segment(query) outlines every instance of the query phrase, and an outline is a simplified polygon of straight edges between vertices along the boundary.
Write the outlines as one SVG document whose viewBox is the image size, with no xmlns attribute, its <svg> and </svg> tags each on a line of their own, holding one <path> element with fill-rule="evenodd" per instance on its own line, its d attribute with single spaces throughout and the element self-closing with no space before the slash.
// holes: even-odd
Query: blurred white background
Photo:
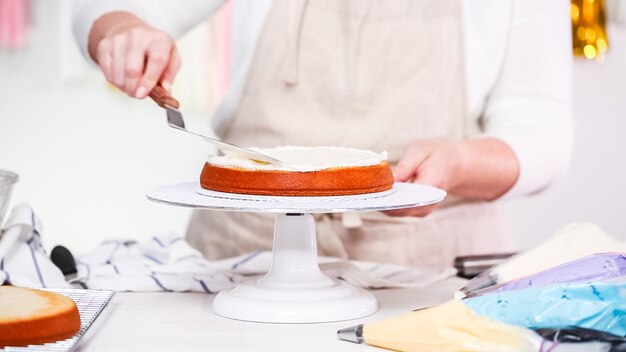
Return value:
<svg viewBox="0 0 626 352">
<path fill-rule="evenodd" d="M 152 203 L 145 198 L 144 192 L 153 186 L 197 179 L 205 159 L 212 149 L 203 142 L 171 130 L 166 126 L 164 112 L 150 101 L 133 100 L 109 88 L 99 73 L 83 63 L 69 35 L 68 1 L 52 1 L 34 0 L 30 44 L 21 50 L 0 51 L 0 168 L 18 172 L 21 178 L 15 189 L 12 204 L 22 201 L 30 203 L 43 220 L 45 245 L 63 244 L 76 252 L 88 251 L 105 238 L 144 238 L 162 232 L 184 232 L 190 210 Z M 611 234 L 626 236 L 625 207 L 622 202 L 626 197 L 626 163 L 622 153 L 626 148 L 626 32 L 625 28 L 609 27 L 610 50 L 602 63 L 577 61 L 575 67 L 574 108 L 577 125 L 577 139 L 573 158 L 568 176 L 546 192 L 530 198 L 510 201 L 503 203 L 519 250 L 533 245 L 566 224 L 577 221 L 594 221 Z M 183 109 L 192 128 L 208 132 L 208 107 L 195 108 Z M 183 51 L 183 62 L 197 60 L 197 50 Z M 190 71 L 195 65 L 184 66 L 183 77 L 198 74 Z"/>
<path fill-rule="evenodd" d="M 576 137 L 572 159 L 567 176 L 545 192 L 527 199 L 522 199 L 506 202 L 504 207 L 509 218 L 518 248 L 527 248 L 570 222 L 588 221 L 595 222 L 608 233 L 626 239 L 626 158 L 623 154 L 626 148 L 626 27 L 622 25 L 608 27 L 610 48 L 603 62 L 576 60 L 574 68 L 574 97 L 573 108 L 576 125 Z"/>
</svg>

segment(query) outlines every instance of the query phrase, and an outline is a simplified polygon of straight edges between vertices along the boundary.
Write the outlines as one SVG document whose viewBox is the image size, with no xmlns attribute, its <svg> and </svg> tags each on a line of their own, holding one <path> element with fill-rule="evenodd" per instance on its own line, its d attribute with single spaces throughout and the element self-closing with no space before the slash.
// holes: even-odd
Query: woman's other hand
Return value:
<svg viewBox="0 0 626 352">
<path fill-rule="evenodd" d="M 466 141 L 453 141 L 437 139 L 418 140 L 409 146 L 397 165 L 393 168 L 395 180 L 399 182 L 409 182 L 430 185 L 440 188 L 451 194 L 481 200 L 493 200 L 503 195 L 514 185 L 519 176 L 519 166 L 516 156 L 507 144 L 497 138 L 486 138 Z M 435 209 L 435 205 L 430 206 L 410 208 L 384 212 L 391 216 L 425 216 L 429 214 Z"/>
<path fill-rule="evenodd" d="M 95 21 L 89 36 L 89 53 L 101 68 L 107 80 L 130 96 L 137 98 L 145 98 L 158 82 L 170 93 L 171 86 L 180 67 L 181 61 L 172 38 L 165 33 L 149 26 L 136 16 L 126 12 L 113 12 L 104 15 Z"/>
</svg>

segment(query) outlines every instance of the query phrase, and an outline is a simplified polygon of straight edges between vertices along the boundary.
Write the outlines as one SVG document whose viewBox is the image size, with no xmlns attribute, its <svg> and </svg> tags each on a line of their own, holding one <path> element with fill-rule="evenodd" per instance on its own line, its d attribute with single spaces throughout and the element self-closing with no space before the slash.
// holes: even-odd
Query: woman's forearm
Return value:
<svg viewBox="0 0 626 352">
<path fill-rule="evenodd" d="M 519 163 L 515 154 L 508 144 L 497 138 L 485 138 L 476 140 L 458 141 L 443 139 L 427 139 L 414 141 L 406 150 L 403 156 L 393 168 L 396 181 L 430 185 L 440 188 L 453 195 L 480 200 L 493 200 L 501 196 L 511 189 L 517 181 L 520 171 Z M 428 206 L 390 211 L 385 213 L 392 216 L 425 216 L 433 211 L 434 206 Z"/>
<path fill-rule="evenodd" d="M 496 138 L 485 138 L 466 141 L 462 143 L 458 165 L 458 177 L 448 190 L 452 194 L 483 200 L 493 200 L 503 195 L 515 185 L 520 173 L 519 163 L 512 149 L 504 142 Z"/>
</svg>

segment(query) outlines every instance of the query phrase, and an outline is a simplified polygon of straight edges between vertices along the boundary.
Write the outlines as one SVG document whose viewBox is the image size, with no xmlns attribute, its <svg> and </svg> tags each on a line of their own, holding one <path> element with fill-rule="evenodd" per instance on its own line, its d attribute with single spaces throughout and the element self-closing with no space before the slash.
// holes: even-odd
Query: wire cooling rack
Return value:
<svg viewBox="0 0 626 352">
<path fill-rule="evenodd" d="M 69 297 L 75 302 L 79 311 L 81 322 L 81 326 L 79 331 L 74 337 L 61 341 L 38 345 L 31 345 L 24 347 L 5 347 L 3 351 L 7 352 L 44 351 L 57 352 L 69 352 L 74 351 L 77 345 L 80 340 L 100 314 L 107 306 L 114 294 L 114 291 L 102 290 L 66 289 L 41 289 Z"/>
</svg>

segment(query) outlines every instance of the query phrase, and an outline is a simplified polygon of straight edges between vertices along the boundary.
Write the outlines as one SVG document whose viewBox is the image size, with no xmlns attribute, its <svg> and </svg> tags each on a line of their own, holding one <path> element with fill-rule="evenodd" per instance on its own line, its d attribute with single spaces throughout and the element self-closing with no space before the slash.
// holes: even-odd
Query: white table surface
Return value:
<svg viewBox="0 0 626 352">
<path fill-rule="evenodd" d="M 277 324 L 255 323 L 231 320 L 217 316 L 211 311 L 211 303 L 215 296 L 201 293 L 131 293 L 121 292 L 116 294 L 110 304 L 78 345 L 78 351 L 384 351 L 377 348 L 338 340 L 335 333 L 338 329 L 377 320 L 446 301 L 452 298 L 455 291 L 464 285 L 465 280 L 452 278 L 425 288 L 415 289 L 390 289 L 373 291 L 378 300 L 380 308 L 376 314 L 365 318 L 341 322 L 314 324 Z"/>
</svg>

